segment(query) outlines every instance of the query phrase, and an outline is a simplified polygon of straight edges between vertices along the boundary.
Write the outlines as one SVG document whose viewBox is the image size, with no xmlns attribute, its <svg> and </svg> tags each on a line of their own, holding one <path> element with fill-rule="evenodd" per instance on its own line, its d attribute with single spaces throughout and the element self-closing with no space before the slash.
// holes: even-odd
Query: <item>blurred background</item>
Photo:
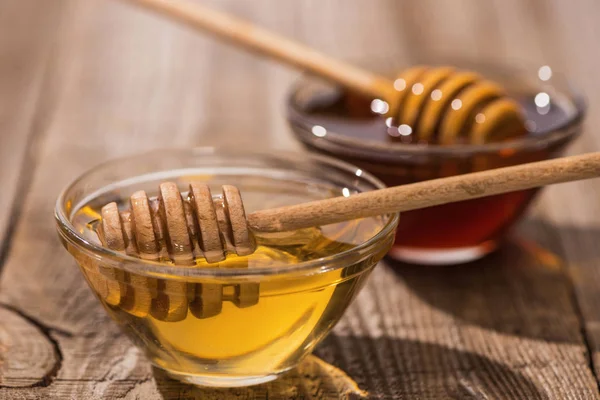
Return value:
<svg viewBox="0 0 600 400">
<path fill-rule="evenodd" d="M 116 0 L 1 0 L 0 5 L 0 155 L 3 165 L 0 177 L 5 192 L 0 197 L 0 210 L 6 210 L 20 181 L 31 179 L 52 179 L 54 183 L 42 194 L 45 203 L 54 198 L 60 188 L 84 169 L 109 158 L 162 146 L 236 145 L 254 148 L 300 149 L 285 123 L 284 100 L 299 72 L 232 47 Z M 205 4 L 246 19 L 335 56 L 350 59 L 391 57 L 407 61 L 448 55 L 493 61 L 498 60 L 536 68 L 544 64 L 566 74 L 588 97 L 590 109 L 585 135 L 571 149 L 572 154 L 600 147 L 594 134 L 600 97 L 600 83 L 597 78 L 600 3 L 590 0 L 574 2 L 537 0 L 454 1 L 430 0 L 415 1 L 377 0 L 280 1 L 272 0 L 203 0 Z M 0 211 L 0 227 L 6 223 L 10 213 Z M 44 165 L 43 171 L 36 171 L 35 165 Z"/>
</svg>

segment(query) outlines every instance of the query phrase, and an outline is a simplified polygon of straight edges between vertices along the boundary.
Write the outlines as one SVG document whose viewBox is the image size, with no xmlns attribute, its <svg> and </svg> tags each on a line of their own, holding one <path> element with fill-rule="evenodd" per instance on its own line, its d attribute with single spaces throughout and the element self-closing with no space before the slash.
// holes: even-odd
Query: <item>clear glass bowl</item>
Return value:
<svg viewBox="0 0 600 400">
<path fill-rule="evenodd" d="M 580 132 L 585 106 L 582 97 L 574 91 L 563 77 L 547 68 L 516 69 L 496 64 L 490 65 L 460 60 L 450 60 L 441 64 L 454 66 L 458 69 L 476 71 L 481 75 L 504 86 L 509 95 L 519 100 L 526 111 L 528 135 L 515 140 L 479 145 L 462 144 L 444 145 L 411 142 L 412 137 L 399 135 L 391 141 L 384 119 L 368 112 L 371 100 L 357 95 L 344 97 L 343 90 L 333 84 L 311 76 L 305 76 L 294 86 L 288 99 L 287 118 L 296 138 L 308 149 L 349 162 L 373 174 L 389 186 L 393 186 L 547 159 L 561 155 L 567 146 Z M 402 218 L 390 256 L 403 261 L 421 264 L 452 264 L 470 261 L 481 257 L 497 248 L 511 227 L 524 212 L 539 190 L 535 189 L 422 209 L 403 213 Z M 408 66 L 383 62 L 368 62 L 366 67 L 392 77 Z M 360 118 L 349 118 L 349 110 L 367 110 Z M 440 65 L 440 62 L 425 62 L 424 65 Z M 541 104 L 549 98 L 550 105 Z"/>
<path fill-rule="evenodd" d="M 152 363 L 177 379 L 193 384 L 209 386 L 243 386 L 265 382 L 292 368 L 320 342 L 340 318 L 376 264 L 392 246 L 398 215 L 381 216 L 377 220 L 377 228 L 366 239 L 349 247 L 340 247 L 340 251 L 291 264 L 268 255 L 254 261 L 229 264 L 227 269 L 217 266 L 189 267 L 140 259 L 102 247 L 88 224 L 97 217 L 97 206 L 128 196 L 138 190 L 146 190 L 150 196 L 164 180 L 175 181 L 183 188 L 192 181 L 208 183 L 215 194 L 223 184 L 234 184 L 241 190 L 247 212 L 350 192 L 355 193 L 384 187 L 380 181 L 368 174 L 357 174 L 357 167 L 323 156 L 289 154 L 273 155 L 202 148 L 189 150 L 163 150 L 109 162 L 86 172 L 64 190 L 56 203 L 56 220 L 61 241 L 74 257 L 89 285 L 112 318 L 120 324 L 128 336 L 145 352 Z"/>
</svg>

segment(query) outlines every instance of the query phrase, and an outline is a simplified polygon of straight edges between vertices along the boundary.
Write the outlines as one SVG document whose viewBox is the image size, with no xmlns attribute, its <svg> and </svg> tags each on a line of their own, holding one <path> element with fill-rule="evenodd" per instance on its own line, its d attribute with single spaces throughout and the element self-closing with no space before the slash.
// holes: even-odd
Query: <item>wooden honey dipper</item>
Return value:
<svg viewBox="0 0 600 400">
<path fill-rule="evenodd" d="M 476 144 L 502 140 L 525 134 L 524 121 L 520 106 L 497 85 L 471 72 L 461 72 L 448 67 L 432 68 L 421 66 L 408 69 L 392 80 L 327 56 L 308 47 L 226 14 L 186 0 L 126 0 L 196 29 L 212 33 L 233 43 L 328 79 L 354 91 L 376 99 L 376 107 L 371 106 L 374 111 L 392 118 L 392 122 L 398 126 L 405 125 L 415 137 L 432 143 L 449 144 L 464 142 Z"/>
<path fill-rule="evenodd" d="M 254 212 L 246 216 L 240 192 L 233 186 L 223 186 L 223 198 L 214 200 L 207 185 L 192 182 L 185 200 L 175 183 L 167 182 L 160 185 L 158 199 L 149 200 L 145 192 L 136 192 L 131 197 L 131 206 L 129 210 L 119 211 L 115 202 L 102 207 L 102 221 L 99 235 L 103 244 L 112 249 L 147 259 L 159 260 L 161 256 L 170 258 L 174 264 L 194 266 L 196 257 L 205 257 L 209 263 L 224 260 L 227 249 L 241 256 L 251 254 L 255 248 L 253 233 L 290 231 L 356 219 L 412 210 L 564 182 L 600 177 L 600 152 L 567 157 L 438 179 L 321 200 Z"/>
<path fill-rule="evenodd" d="M 516 101 L 508 97 L 504 89 L 497 84 L 482 78 L 477 73 L 466 71 L 458 71 L 450 67 L 433 67 L 417 66 L 403 71 L 395 82 L 394 86 L 412 89 L 399 92 L 399 105 L 395 114 L 396 121 L 409 127 L 417 139 L 447 145 L 459 142 L 477 144 L 500 141 L 520 136 L 526 132 L 521 108 Z"/>
<path fill-rule="evenodd" d="M 225 250 L 229 249 L 240 255 L 250 255 L 254 250 L 253 240 L 245 221 L 245 216 L 240 194 L 234 186 L 224 186 L 222 200 L 214 201 L 207 185 L 191 183 L 188 198 L 184 202 L 175 182 L 167 182 L 160 185 L 158 199 L 149 199 L 144 191 L 135 192 L 130 198 L 130 210 L 119 211 L 115 202 L 105 205 L 100 212 L 102 217 L 98 232 L 101 242 L 110 249 L 144 259 L 157 261 L 168 257 L 176 265 L 194 265 L 194 257 L 204 256 L 208 262 L 222 261 L 225 257 Z M 88 267 L 99 271 L 89 280 L 96 291 L 108 304 L 138 317 L 151 317 L 166 322 L 176 322 L 185 319 L 189 311 L 197 318 L 209 318 L 221 313 L 223 301 L 229 301 L 241 308 L 255 305 L 259 300 L 259 284 L 254 282 L 226 285 L 215 283 L 191 283 L 166 279 L 157 279 L 100 265 Z"/>
</svg>

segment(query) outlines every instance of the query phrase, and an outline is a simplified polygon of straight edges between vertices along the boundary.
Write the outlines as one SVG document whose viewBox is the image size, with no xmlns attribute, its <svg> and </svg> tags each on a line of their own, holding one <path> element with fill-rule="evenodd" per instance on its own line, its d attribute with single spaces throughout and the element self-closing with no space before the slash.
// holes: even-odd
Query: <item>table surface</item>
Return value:
<svg viewBox="0 0 600 400">
<path fill-rule="evenodd" d="M 59 190 L 83 170 L 110 158 L 158 147 L 212 145 L 299 150 L 284 120 L 284 98 L 298 72 L 234 49 L 116 1 L 46 0 L 0 0 L 0 351 L 0 398 L 15 399 L 59 398 L 194 399 L 218 398 L 255 399 L 332 399 L 344 396 L 395 399 L 599 399 L 600 355 L 600 182 L 571 183 L 547 189 L 504 249 L 481 262 L 457 267 L 419 267 L 380 265 L 335 330 L 299 369 L 273 384 L 227 391 L 197 389 L 174 382 L 155 370 L 108 319 L 55 236 L 53 206 Z M 574 153 L 600 149 L 600 138 L 593 129 L 600 120 L 600 81 L 597 77 L 600 6 L 599 1 L 525 0 L 468 1 L 332 0 L 325 1 L 213 0 L 204 2 L 247 19 L 342 58 L 393 57 L 411 62 L 444 54 L 488 60 L 509 60 L 534 67 L 546 64 L 567 74 L 587 95 L 590 107 L 585 133 L 569 150 Z"/>
</svg>

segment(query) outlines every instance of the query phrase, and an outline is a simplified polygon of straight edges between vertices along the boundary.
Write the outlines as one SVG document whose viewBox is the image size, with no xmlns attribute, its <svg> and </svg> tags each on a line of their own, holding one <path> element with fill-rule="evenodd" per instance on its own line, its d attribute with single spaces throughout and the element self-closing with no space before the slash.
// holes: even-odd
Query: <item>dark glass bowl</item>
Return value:
<svg viewBox="0 0 600 400">
<path fill-rule="evenodd" d="M 568 145 L 580 132 L 585 106 L 581 96 L 571 89 L 567 81 L 548 67 L 518 70 L 497 65 L 484 65 L 461 61 L 446 63 L 459 69 L 476 71 L 481 75 L 504 86 L 509 95 L 521 103 L 527 119 L 527 134 L 515 140 L 479 145 L 464 144 L 448 145 L 417 143 L 409 136 L 386 141 L 389 129 L 384 118 L 368 112 L 371 100 L 357 95 L 345 93 L 342 89 L 315 77 L 305 76 L 294 87 L 288 99 L 287 118 L 296 138 L 308 149 L 347 161 L 373 174 L 390 187 L 414 182 L 537 161 L 560 156 Z M 391 256 L 399 260 L 423 264 L 452 264 L 474 260 L 496 249 L 510 228 L 524 212 L 538 191 L 534 189 L 407 212 L 402 214 Z M 362 115 L 350 114 L 349 109 L 362 108 L 368 111 Z M 391 71 L 399 71 L 403 68 L 385 66 Z M 549 104 L 542 103 L 549 98 Z"/>
</svg>

